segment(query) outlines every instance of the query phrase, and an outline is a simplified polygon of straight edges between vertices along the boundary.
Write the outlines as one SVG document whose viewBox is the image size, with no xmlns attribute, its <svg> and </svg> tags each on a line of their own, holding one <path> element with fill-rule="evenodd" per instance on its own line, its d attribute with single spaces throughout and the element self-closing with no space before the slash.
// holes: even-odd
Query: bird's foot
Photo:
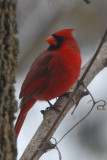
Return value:
<svg viewBox="0 0 107 160">
<path fill-rule="evenodd" d="M 78 81 L 77 79 L 77 86 L 81 86 L 82 84 L 82 87 L 84 83 L 83 82 L 80 78 Z"/>
<path fill-rule="evenodd" d="M 51 101 L 47 101 L 50 106 L 51 107 L 47 107 L 46 110 L 51 110 L 52 109 L 56 111 L 57 112 L 61 111 L 57 108 L 55 107 L 54 106 L 54 105 L 49 102 Z"/>
<path fill-rule="evenodd" d="M 46 110 L 41 110 L 41 112 L 43 115 L 45 111 L 48 111 L 52 109 L 53 110 L 57 112 L 61 112 L 60 111 L 58 108 L 54 107 L 54 105 L 49 102 L 51 101 L 47 101 L 49 105 L 50 106 L 45 109 Z"/>
</svg>

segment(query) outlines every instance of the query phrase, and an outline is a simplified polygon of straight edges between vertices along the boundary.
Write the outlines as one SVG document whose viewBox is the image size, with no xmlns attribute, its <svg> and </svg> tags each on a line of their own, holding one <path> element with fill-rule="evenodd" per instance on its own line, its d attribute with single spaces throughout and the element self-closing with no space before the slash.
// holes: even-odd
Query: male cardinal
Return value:
<svg viewBox="0 0 107 160">
<path fill-rule="evenodd" d="M 53 34 L 48 38 L 45 41 L 49 43 L 49 47 L 42 53 L 38 56 L 31 66 L 30 70 L 27 74 L 25 79 L 22 85 L 21 90 L 19 97 L 20 99 L 21 97 L 21 109 L 15 127 L 16 138 L 17 137 L 27 114 L 27 113 L 36 102 L 37 100 L 44 101 L 49 101 L 49 100 L 59 96 L 66 92 L 68 90 L 69 90 L 76 81 L 78 78 L 80 72 L 81 64 L 81 60 L 80 51 L 78 45 L 76 41 L 73 37 L 72 33 L 75 29 L 63 29 L 65 30 L 58 31 Z"/>
</svg>

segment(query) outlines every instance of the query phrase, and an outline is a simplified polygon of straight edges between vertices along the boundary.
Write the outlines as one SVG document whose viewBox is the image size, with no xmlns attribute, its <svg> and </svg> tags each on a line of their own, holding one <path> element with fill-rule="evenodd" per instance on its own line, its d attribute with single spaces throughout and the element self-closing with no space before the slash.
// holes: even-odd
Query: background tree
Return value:
<svg viewBox="0 0 107 160">
<path fill-rule="evenodd" d="M 16 37 L 17 30 L 16 19 L 16 1 L 14 0 L 9 1 L 7 0 L 0 0 L 0 160 L 15 160 L 16 158 L 16 144 L 14 131 L 13 124 L 14 118 L 15 120 L 14 113 L 16 112 L 17 108 L 17 104 L 15 98 L 15 94 L 14 96 L 15 90 L 14 86 L 15 80 L 15 71 L 17 63 L 18 45 L 18 41 Z"/>
</svg>

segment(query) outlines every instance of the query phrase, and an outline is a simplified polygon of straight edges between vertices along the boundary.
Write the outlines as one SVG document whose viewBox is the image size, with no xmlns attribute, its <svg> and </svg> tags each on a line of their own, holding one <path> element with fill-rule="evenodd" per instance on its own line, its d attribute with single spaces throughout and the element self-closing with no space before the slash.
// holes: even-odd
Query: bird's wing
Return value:
<svg viewBox="0 0 107 160">
<path fill-rule="evenodd" d="M 21 90 L 19 97 L 20 98 L 22 98 L 22 102 L 25 104 L 34 94 L 38 92 L 46 85 L 47 81 L 51 75 L 52 73 L 52 68 L 50 64 L 54 56 L 52 56 L 54 55 L 50 53 L 48 54 L 43 54 L 38 57 L 34 62 L 31 67 L 22 85 Z"/>
</svg>

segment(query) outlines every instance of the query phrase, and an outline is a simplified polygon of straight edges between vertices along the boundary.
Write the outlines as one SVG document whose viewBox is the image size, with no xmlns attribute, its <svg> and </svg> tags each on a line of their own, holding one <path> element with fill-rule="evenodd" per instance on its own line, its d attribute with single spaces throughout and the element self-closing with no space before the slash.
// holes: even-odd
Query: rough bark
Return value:
<svg viewBox="0 0 107 160">
<path fill-rule="evenodd" d="M 54 107 L 56 107 L 61 111 L 57 112 L 54 110 L 45 111 L 43 115 L 44 115 L 44 118 L 42 122 L 37 131 L 33 137 L 31 141 L 28 145 L 20 160 L 38 160 L 46 151 L 54 146 L 49 142 L 52 136 L 55 132 L 57 128 L 70 109 L 84 96 L 81 94 L 84 90 L 83 86 L 82 88 L 81 86 L 78 91 L 79 92 L 76 92 L 73 98 L 73 102 L 72 99 L 67 107 L 66 103 L 67 104 L 69 100 L 69 97 L 65 97 L 65 96 L 59 98 L 57 102 L 55 103 Z M 86 86 L 90 85 L 89 84 L 100 71 L 106 67 L 107 67 L 107 40 L 102 47 L 102 48 L 99 55 L 97 57 L 95 61 L 91 67 L 89 71 L 84 80 L 85 87 Z M 81 72 L 80 77 L 82 76 L 87 67 L 90 62 L 90 61 L 82 68 Z M 76 87 L 74 86 L 71 90 L 71 94 L 72 96 L 73 89 Z"/>
<path fill-rule="evenodd" d="M 18 45 L 18 41 L 15 35 L 17 33 L 16 24 L 16 1 L 14 0 L 8 1 L 10 0 L 0 0 L 0 160 L 15 160 L 16 158 L 16 143 L 14 131 L 13 126 L 14 117 L 14 113 L 16 112 L 17 107 L 17 103 L 15 99 L 14 93 L 15 93 L 14 85 L 13 85 L 15 82 L 15 70 L 17 63 Z"/>
</svg>

